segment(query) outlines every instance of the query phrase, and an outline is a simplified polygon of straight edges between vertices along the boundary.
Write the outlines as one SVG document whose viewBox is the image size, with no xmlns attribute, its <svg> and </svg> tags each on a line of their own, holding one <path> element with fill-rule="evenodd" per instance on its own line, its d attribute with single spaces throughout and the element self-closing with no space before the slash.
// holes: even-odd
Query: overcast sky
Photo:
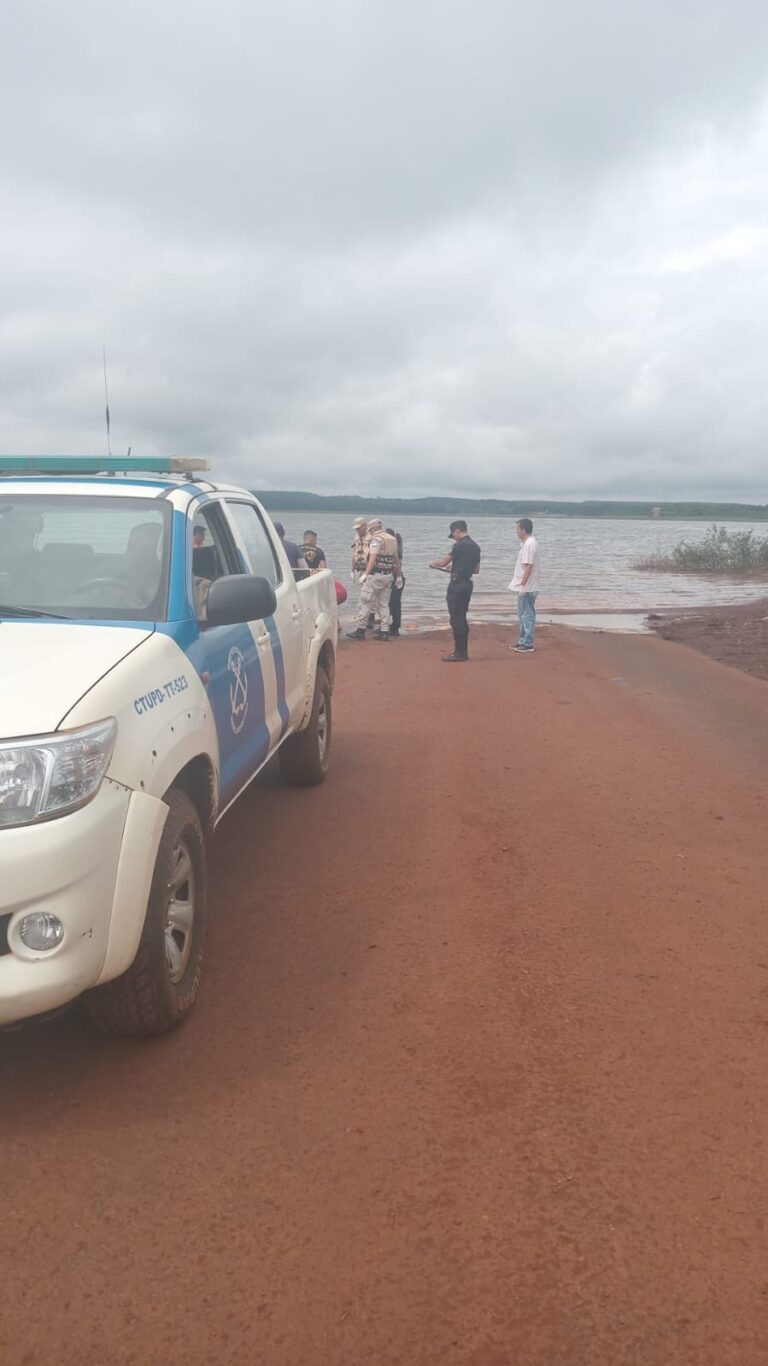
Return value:
<svg viewBox="0 0 768 1366">
<path fill-rule="evenodd" d="M 6 453 L 104 451 L 102 343 L 107 345 L 114 451 L 211 454 L 217 471 L 253 486 L 353 492 L 730 498 L 768 502 L 768 7 L 763 0 L 472 0 L 218 0 L 136 0 L 119 7 L 93 0 L 13 0 L 5 7 L 0 55 L 0 416 Z"/>
</svg>

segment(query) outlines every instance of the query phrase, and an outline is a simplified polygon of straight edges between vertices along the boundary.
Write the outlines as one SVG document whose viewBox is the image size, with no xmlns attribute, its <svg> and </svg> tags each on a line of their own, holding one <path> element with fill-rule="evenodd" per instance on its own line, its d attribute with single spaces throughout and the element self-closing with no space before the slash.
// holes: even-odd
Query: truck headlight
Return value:
<svg viewBox="0 0 768 1366">
<path fill-rule="evenodd" d="M 117 724 L 113 717 L 92 725 L 41 737 L 10 742 L 0 742 L 0 829 L 28 824 L 61 816 L 87 803 L 98 791 L 111 758 L 117 731 Z"/>
</svg>

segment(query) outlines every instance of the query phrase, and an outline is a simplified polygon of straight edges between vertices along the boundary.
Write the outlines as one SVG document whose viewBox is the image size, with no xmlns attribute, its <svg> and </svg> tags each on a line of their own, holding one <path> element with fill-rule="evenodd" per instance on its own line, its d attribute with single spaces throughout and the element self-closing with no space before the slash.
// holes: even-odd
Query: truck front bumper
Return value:
<svg viewBox="0 0 768 1366">
<path fill-rule="evenodd" d="M 0 940 L 0 1026 L 61 1007 L 101 980 L 117 975 L 130 965 L 138 944 L 155 857 L 167 810 L 163 802 L 128 790 L 106 778 L 96 798 L 77 812 L 51 821 L 20 828 L 0 830 L 0 923 L 6 932 Z M 25 916 L 35 912 L 50 912 L 60 920 L 65 930 L 58 946 L 46 952 L 31 951 L 21 940 L 19 930 Z"/>
</svg>

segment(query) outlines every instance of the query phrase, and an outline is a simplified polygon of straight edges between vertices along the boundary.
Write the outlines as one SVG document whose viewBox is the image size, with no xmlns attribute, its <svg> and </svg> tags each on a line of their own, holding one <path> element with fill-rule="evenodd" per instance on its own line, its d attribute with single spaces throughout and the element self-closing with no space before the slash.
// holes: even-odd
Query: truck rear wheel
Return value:
<svg viewBox="0 0 768 1366">
<path fill-rule="evenodd" d="M 328 773 L 332 733 L 332 710 L 330 682 L 324 669 L 318 668 L 316 678 L 311 717 L 306 729 L 291 736 L 284 742 L 279 751 L 279 757 L 283 779 L 292 786 L 311 786 L 323 782 Z"/>
<path fill-rule="evenodd" d="M 177 1026 L 191 1011 L 198 993 L 202 967 L 207 885 L 206 843 L 198 812 L 187 794 L 173 788 L 166 798 L 169 811 L 157 855 L 144 926 L 136 957 L 130 968 L 118 978 L 89 992 L 84 1001 L 93 1024 L 104 1033 L 125 1036 L 160 1035 Z"/>
</svg>

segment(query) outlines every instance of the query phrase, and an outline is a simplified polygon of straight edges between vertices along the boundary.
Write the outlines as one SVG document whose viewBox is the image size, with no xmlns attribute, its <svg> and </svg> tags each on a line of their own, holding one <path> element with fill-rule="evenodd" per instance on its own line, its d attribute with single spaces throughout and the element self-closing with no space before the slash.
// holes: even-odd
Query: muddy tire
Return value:
<svg viewBox="0 0 768 1366">
<path fill-rule="evenodd" d="M 169 811 L 157 855 L 144 925 L 136 957 L 130 968 L 118 978 L 87 993 L 84 1002 L 92 1023 L 103 1033 L 122 1036 L 148 1036 L 166 1033 L 181 1023 L 193 1007 L 199 988 L 203 955 L 207 884 L 206 842 L 196 806 L 185 793 L 172 788 L 166 799 Z"/>
<path fill-rule="evenodd" d="M 328 676 L 322 668 L 318 668 L 310 722 L 306 729 L 290 737 L 279 749 L 279 758 L 283 778 L 288 784 L 296 786 L 316 786 L 325 780 L 329 766 L 332 732 L 332 715 L 331 690 Z"/>
</svg>

